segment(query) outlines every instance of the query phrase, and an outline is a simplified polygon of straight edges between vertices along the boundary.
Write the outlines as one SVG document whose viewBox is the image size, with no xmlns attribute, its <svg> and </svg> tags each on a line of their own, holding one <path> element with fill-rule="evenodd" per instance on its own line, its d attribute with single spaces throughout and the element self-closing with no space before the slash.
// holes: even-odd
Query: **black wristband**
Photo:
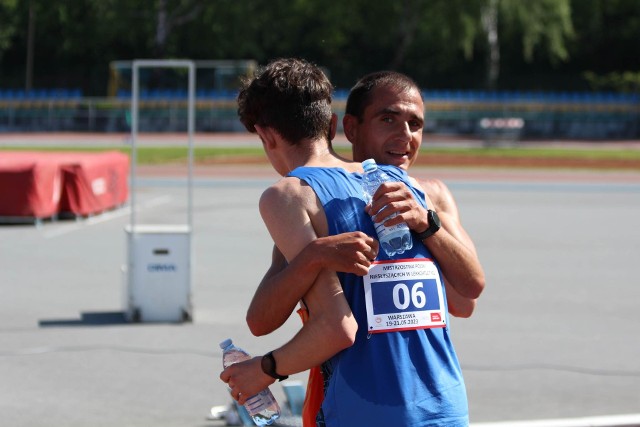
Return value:
<svg viewBox="0 0 640 427">
<path fill-rule="evenodd" d="M 276 362 L 273 356 L 273 352 L 269 352 L 262 357 L 261 364 L 262 371 L 266 374 L 279 381 L 287 380 L 288 376 L 284 376 L 277 374 L 276 369 Z"/>
<path fill-rule="evenodd" d="M 436 233 L 441 227 L 441 223 L 439 217 L 435 211 L 429 209 L 427 212 L 427 217 L 429 222 L 429 226 L 424 232 L 416 233 L 416 237 L 417 237 L 422 241 L 426 239 Z"/>
</svg>

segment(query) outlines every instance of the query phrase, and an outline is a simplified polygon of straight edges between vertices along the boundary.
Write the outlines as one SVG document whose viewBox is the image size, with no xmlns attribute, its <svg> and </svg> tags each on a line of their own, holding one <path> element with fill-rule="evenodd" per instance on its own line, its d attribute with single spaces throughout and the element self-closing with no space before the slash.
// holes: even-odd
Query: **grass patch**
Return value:
<svg viewBox="0 0 640 427">
<path fill-rule="evenodd" d="M 480 158 L 507 158 L 516 159 L 520 158 L 557 159 L 627 160 L 640 160 L 640 150 L 628 149 L 594 149 L 582 148 L 576 149 L 554 148 L 451 148 L 430 147 L 426 145 L 420 150 L 425 155 L 470 156 Z M 268 161 L 262 147 L 194 147 L 194 163 L 209 163 L 224 159 L 261 158 L 266 162 Z M 137 160 L 139 164 L 155 164 L 186 163 L 188 158 L 188 149 L 184 147 L 143 147 L 137 147 Z M 71 147 L 1 146 L 0 151 L 9 150 L 25 151 L 23 150 L 61 152 L 65 151 L 84 152 L 98 152 L 116 150 L 130 155 L 131 147 Z M 350 147 L 340 147 L 336 150 L 343 156 L 350 158 L 351 154 Z"/>
<path fill-rule="evenodd" d="M 143 164 L 157 164 L 180 163 L 187 162 L 188 158 L 188 148 L 184 147 L 138 147 L 136 151 L 138 163 Z M 261 147 L 244 147 L 232 148 L 210 147 L 194 147 L 194 161 L 203 163 L 217 158 L 232 157 L 263 156 L 267 161 L 264 151 Z M 131 155 L 131 147 L 104 147 L 68 146 L 62 147 L 40 146 L 1 146 L 0 151 L 33 151 L 56 152 L 93 152 L 116 151 Z"/>
</svg>

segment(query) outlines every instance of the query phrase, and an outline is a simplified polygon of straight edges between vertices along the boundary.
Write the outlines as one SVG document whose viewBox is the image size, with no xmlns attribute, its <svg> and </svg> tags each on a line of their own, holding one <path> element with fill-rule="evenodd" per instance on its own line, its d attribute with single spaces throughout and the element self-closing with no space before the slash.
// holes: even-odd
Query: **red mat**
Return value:
<svg viewBox="0 0 640 427">
<path fill-rule="evenodd" d="M 46 218 L 62 213 L 69 213 L 76 216 L 84 216 L 102 212 L 124 204 L 128 197 L 128 185 L 129 157 L 125 154 L 114 151 L 97 153 L 12 151 L 0 151 L 0 216 Z"/>
</svg>

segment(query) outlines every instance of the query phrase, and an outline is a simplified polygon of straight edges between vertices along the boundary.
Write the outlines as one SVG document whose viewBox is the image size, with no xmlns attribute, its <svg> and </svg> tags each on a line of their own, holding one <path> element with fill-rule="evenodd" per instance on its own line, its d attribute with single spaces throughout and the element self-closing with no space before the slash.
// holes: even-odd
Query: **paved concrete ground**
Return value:
<svg viewBox="0 0 640 427">
<path fill-rule="evenodd" d="M 248 178 L 226 177 L 220 173 L 197 177 L 194 190 L 193 283 L 194 323 L 181 324 L 129 324 L 121 322 L 124 289 L 121 267 L 126 260 L 125 226 L 129 221 L 127 207 L 82 221 L 59 221 L 36 227 L 29 225 L 0 225 L 0 424 L 8 426 L 163 426 L 199 427 L 221 425 L 205 419 L 210 407 L 230 401 L 218 376 L 222 366 L 218 342 L 229 337 L 250 352 L 260 354 L 282 343 L 298 329 L 299 319 L 292 317 L 282 330 L 264 338 L 252 338 L 244 323 L 245 308 L 269 261 L 271 242 L 257 211 L 258 196 L 277 176 L 261 167 Z M 441 176 L 457 197 L 464 224 L 476 242 L 489 282 L 472 319 L 452 319 L 453 336 L 466 379 L 472 423 L 600 416 L 640 413 L 640 325 L 638 273 L 639 245 L 640 173 L 568 172 L 553 176 L 551 172 L 415 170 L 416 176 Z M 140 178 L 137 201 L 139 223 L 181 224 L 185 219 L 186 191 L 173 177 Z M 273 391 L 282 401 L 282 392 L 276 384 Z"/>
</svg>

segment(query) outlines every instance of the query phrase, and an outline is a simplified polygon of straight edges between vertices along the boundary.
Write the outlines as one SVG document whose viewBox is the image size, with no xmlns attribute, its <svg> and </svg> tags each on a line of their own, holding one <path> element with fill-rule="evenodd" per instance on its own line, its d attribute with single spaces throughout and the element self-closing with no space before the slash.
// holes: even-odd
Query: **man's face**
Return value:
<svg viewBox="0 0 640 427">
<path fill-rule="evenodd" d="M 350 116 L 345 116 L 344 125 L 345 134 L 353 145 L 353 157 L 355 161 L 362 161 L 373 157 L 377 163 L 393 165 L 406 169 L 416 160 L 421 143 L 424 120 L 424 106 L 419 92 L 415 89 L 408 91 L 401 91 L 392 87 L 382 87 L 375 90 L 372 94 L 372 103 L 365 109 L 362 122 L 358 122 L 357 118 Z"/>
</svg>

